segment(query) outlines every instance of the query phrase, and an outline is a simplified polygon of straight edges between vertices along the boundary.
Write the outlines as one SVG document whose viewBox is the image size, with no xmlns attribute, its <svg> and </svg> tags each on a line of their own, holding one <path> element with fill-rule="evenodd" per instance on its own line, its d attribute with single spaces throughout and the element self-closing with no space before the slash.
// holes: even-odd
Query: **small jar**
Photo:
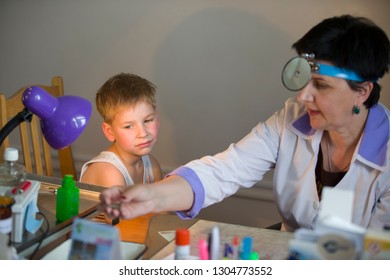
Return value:
<svg viewBox="0 0 390 280">
<path fill-rule="evenodd" d="M 8 196 L 0 196 L 0 232 L 6 234 L 10 234 L 12 230 L 12 206 L 14 205 L 15 201 L 12 197 Z"/>
</svg>

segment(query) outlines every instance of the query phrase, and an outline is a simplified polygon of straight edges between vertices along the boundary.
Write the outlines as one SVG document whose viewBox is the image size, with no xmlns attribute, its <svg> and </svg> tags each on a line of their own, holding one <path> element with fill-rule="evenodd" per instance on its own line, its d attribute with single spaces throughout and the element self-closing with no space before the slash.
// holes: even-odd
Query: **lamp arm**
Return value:
<svg viewBox="0 0 390 280">
<path fill-rule="evenodd" d="M 21 111 L 11 119 L 8 122 L 0 131 L 0 146 L 2 145 L 6 137 L 18 126 L 24 121 L 31 122 L 33 115 L 27 108 L 25 108 Z"/>
</svg>

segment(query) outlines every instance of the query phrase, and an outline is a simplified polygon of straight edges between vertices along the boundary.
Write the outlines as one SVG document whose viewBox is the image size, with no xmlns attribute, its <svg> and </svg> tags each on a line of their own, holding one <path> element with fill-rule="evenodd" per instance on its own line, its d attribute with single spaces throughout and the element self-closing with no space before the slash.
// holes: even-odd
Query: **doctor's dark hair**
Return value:
<svg viewBox="0 0 390 280">
<path fill-rule="evenodd" d="M 108 79 L 97 92 L 95 101 L 97 109 L 105 122 L 111 124 L 114 119 L 117 112 L 122 106 L 133 106 L 142 101 L 150 105 L 156 110 L 156 99 L 155 101 L 156 86 L 146 79 L 134 74 L 126 73 L 120 73 Z"/>
<path fill-rule="evenodd" d="M 380 96 L 381 87 L 376 81 L 389 71 L 390 59 L 390 46 L 389 39 L 384 31 L 369 19 L 362 17 L 356 17 L 349 15 L 343 15 L 326 19 L 321 22 L 312 28 L 300 39 L 291 46 L 296 50 L 298 54 L 309 53 L 315 53 L 315 60 L 323 60 L 329 62 L 337 67 L 344 68 L 354 71 L 366 81 L 374 81 L 372 91 L 369 97 L 364 104 L 367 109 L 378 103 Z M 346 80 L 353 91 L 359 89 L 361 83 Z"/>
</svg>

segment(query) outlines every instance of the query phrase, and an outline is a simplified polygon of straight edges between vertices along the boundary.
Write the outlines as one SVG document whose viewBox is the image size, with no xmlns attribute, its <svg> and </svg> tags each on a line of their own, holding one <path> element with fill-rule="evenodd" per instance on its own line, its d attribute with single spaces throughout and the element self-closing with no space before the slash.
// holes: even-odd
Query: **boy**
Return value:
<svg viewBox="0 0 390 280">
<path fill-rule="evenodd" d="M 112 77 L 106 81 L 98 91 L 96 97 L 96 103 L 97 109 L 103 119 L 102 128 L 104 134 L 111 144 L 107 149 L 83 165 L 80 177 L 81 182 L 108 187 L 115 185 L 133 185 L 139 183 L 151 183 L 162 179 L 162 174 L 160 166 L 157 160 L 149 154 L 157 140 L 160 124 L 156 108 L 155 94 L 156 88 L 152 83 L 145 79 L 136 75 L 132 74 L 121 73 Z"/>
</svg>

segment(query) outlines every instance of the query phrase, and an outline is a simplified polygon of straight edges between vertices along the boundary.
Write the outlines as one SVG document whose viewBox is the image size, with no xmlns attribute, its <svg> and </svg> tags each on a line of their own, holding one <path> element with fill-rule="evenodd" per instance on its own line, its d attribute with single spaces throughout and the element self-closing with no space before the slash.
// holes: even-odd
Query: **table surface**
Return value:
<svg viewBox="0 0 390 280">
<path fill-rule="evenodd" d="M 229 224 L 203 220 L 196 220 L 193 224 L 188 227 L 190 232 L 191 255 L 197 257 L 199 256 L 198 249 L 198 243 L 200 239 L 207 239 L 211 229 L 215 226 L 219 228 L 220 238 L 220 254 L 221 258 L 224 255 L 222 251 L 225 243 L 232 244 L 232 241 L 235 235 L 240 240 L 247 236 L 253 237 L 253 244 L 252 251 L 256 251 L 259 255 L 260 259 L 269 259 L 280 260 L 287 259 L 288 255 L 288 246 L 289 240 L 293 238 L 293 234 L 291 233 L 273 230 Z M 171 258 L 175 248 L 175 242 L 171 241 L 160 250 L 153 255 L 148 257 L 151 259 L 160 259 Z M 160 218 L 162 217 L 156 217 L 156 220 Z"/>
</svg>

